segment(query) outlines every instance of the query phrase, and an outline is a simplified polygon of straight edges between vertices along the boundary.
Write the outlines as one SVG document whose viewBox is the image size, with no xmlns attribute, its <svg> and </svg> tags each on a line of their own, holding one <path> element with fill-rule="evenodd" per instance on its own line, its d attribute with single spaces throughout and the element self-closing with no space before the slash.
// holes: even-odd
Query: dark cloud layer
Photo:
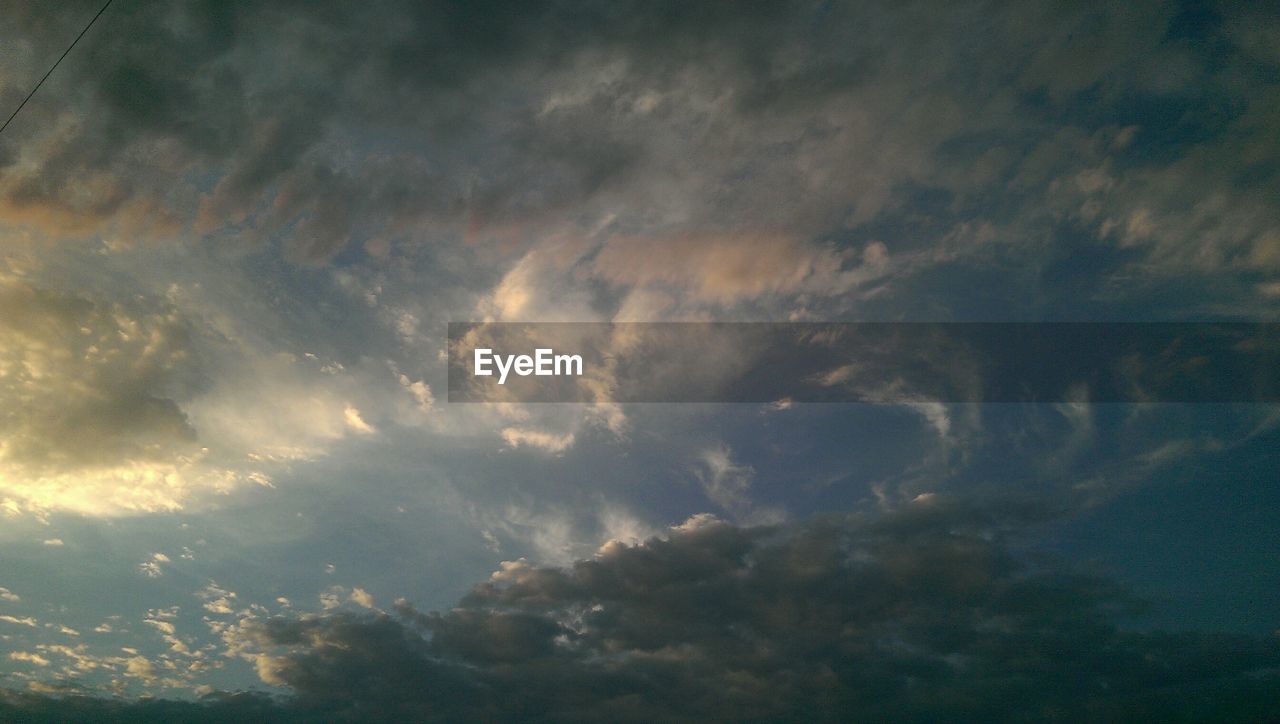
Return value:
<svg viewBox="0 0 1280 724">
<path fill-rule="evenodd" d="M 68 717 L 186 717 L 269 716 L 286 720 L 708 720 L 1161 720 L 1262 720 L 1277 713 L 1280 649 L 1272 639 L 1125 630 L 1116 623 L 1142 605 L 1110 582 L 1020 560 L 1004 544 L 1007 532 L 1045 514 L 1030 506 L 982 510 L 935 499 L 919 502 L 891 515 L 826 517 L 792 529 L 735 527 L 703 516 L 661 538 L 633 546 L 609 544 L 595 557 L 562 569 L 511 563 L 448 612 L 423 614 L 403 602 L 392 616 L 345 613 L 245 621 L 240 635 L 266 657 L 270 678 L 291 688 L 292 697 L 275 702 L 253 695 L 223 696 L 188 705 L 154 702 L 127 704 L 9 694 L 1 713 L 37 720 Z"/>
<path fill-rule="evenodd" d="M 60 84 L 42 95 L 7 139 L 5 205 L 11 217 L 74 233 L 114 231 L 129 236 L 170 235 L 188 229 L 216 238 L 281 239 L 298 258 L 325 258 L 356 236 L 395 232 L 398 225 L 421 221 L 496 220 L 503 223 L 579 203 L 606 186 L 632 163 L 639 141 L 597 121 L 594 108 L 573 118 L 538 119 L 536 105 L 548 98 L 548 77 L 591 52 L 623 60 L 635 72 L 660 74 L 713 52 L 699 43 L 704 26 L 721 28 L 737 52 L 748 55 L 743 39 L 775 46 L 763 31 L 788 12 L 782 5 L 749 13 L 725 3 L 697 9 L 676 3 L 651 8 L 563 3 L 397 3 L 377 4 L 135 3 L 114 8 L 61 72 Z M 15 10 L 13 35 L 36 41 L 26 74 L 38 78 L 38 66 L 89 7 L 63 7 L 59 13 Z M 48 124 L 69 123 L 50 148 L 38 143 Z M 22 83 L 7 85 L 5 98 L 17 97 Z"/>
<path fill-rule="evenodd" d="M 926 3 L 895 7 L 833 3 L 378 3 L 140 3 L 115 6 L 5 138 L 1 199 L 9 219 L 65 233 L 135 238 L 195 235 L 235 249 L 278 240 L 295 259 L 328 259 L 354 240 L 425 240 L 445 233 L 524 240 L 548 226 L 589 226 L 610 218 L 618 234 L 733 233 L 756 239 L 762 229 L 862 244 L 879 236 L 894 253 L 927 251 L 931 259 L 1016 269 L 1014 289 L 1052 295 L 1106 295 L 1111 272 L 1234 272 L 1241 295 L 1268 281 L 1280 259 L 1277 209 L 1268 192 L 1280 167 L 1274 138 L 1276 57 L 1269 51 L 1266 13 L 1195 3 L 1080 7 L 1019 3 L 967 8 Z M 15 102 L 92 5 L 71 4 L 52 11 L 16 8 L 8 33 L 29 42 L 3 98 Z M 1079 263 L 1094 265 L 1088 280 L 1079 278 Z"/>
</svg>

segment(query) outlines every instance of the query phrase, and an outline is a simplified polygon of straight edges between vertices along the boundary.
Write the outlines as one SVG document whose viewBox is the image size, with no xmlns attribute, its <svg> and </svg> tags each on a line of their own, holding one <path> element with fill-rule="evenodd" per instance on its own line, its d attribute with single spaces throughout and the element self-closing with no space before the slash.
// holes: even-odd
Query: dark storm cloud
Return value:
<svg viewBox="0 0 1280 724">
<path fill-rule="evenodd" d="M 0 713 L 9 721 L 29 723 L 44 722 L 95 722 L 112 724 L 130 722 L 176 722 L 275 721 L 299 721 L 304 720 L 283 709 L 272 698 L 259 694 L 217 695 L 205 698 L 200 704 L 167 700 L 131 702 L 90 697 L 82 694 L 72 694 L 59 698 L 2 690 L 0 694 Z"/>
<path fill-rule="evenodd" d="M 529 104 L 545 93 L 542 77 L 592 47 L 638 59 L 656 42 L 685 51 L 657 56 L 676 65 L 691 59 L 702 23 L 760 30 L 753 12 L 742 13 L 723 5 L 692 9 L 677 3 L 641 12 L 630 6 L 575 6 L 568 4 L 395 3 L 378 5 L 246 3 L 133 3 L 115 7 L 62 70 L 58 88 L 49 87 L 6 140 L 7 205 L 14 218 L 47 223 L 67 232 L 84 232 L 116 220 L 127 232 L 180 230 L 196 212 L 195 230 L 208 234 L 235 232 L 288 239 L 301 257 L 318 258 L 335 252 L 357 231 L 369 232 L 380 214 L 457 219 L 463 209 L 482 217 L 539 213 L 589 196 L 630 164 L 635 143 L 583 117 L 543 125 Z M 16 12 L 9 34 L 36 43 L 25 75 L 31 78 L 79 15 L 65 6 L 58 13 Z M 76 122 L 46 148 L 32 149 L 47 124 L 67 120 L 68 109 Z M 8 85 L 4 98 L 16 100 L 22 83 Z M 465 159 L 480 151 L 491 156 L 476 166 Z M 25 153 L 36 167 L 20 168 Z M 781 5 L 763 15 L 785 13 Z"/>
<path fill-rule="evenodd" d="M 636 547 L 611 543 L 595 557 L 562 569 L 511 563 L 448 612 L 423 614 L 402 603 L 394 615 L 362 616 L 350 613 L 246 621 L 240 635 L 262 651 L 259 669 L 294 691 L 278 715 L 343 720 L 467 719 L 754 720 L 946 720 L 1260 718 L 1275 711 L 1280 650 L 1273 639 L 1126 631 L 1115 622 L 1142 605 L 1113 583 L 1019 560 L 1004 544 L 1007 534 L 1049 513 L 1034 506 L 1011 504 L 988 510 L 936 499 L 914 503 L 894 515 L 826 517 L 792 529 L 741 528 L 703 517 Z M 57 711 L 54 701 L 11 697 L 10 711 Z M 228 701 L 192 705 L 193 712 L 228 714 Z"/>
<path fill-rule="evenodd" d="M 939 501 L 923 502 L 888 518 L 825 518 L 793 530 L 747 529 L 703 519 L 674 532 L 669 538 L 631 547 L 615 544 L 566 570 L 513 564 L 444 614 L 422 614 L 402 605 L 403 630 L 384 619 L 358 624 L 344 617 L 292 625 L 270 637 L 277 645 L 309 640 L 278 672 L 304 698 L 317 697 L 345 708 L 397 704 L 387 714 L 429 714 L 442 706 L 460 706 L 474 715 L 571 718 L 807 719 L 1061 716 L 1160 715 L 1183 705 L 1236 704 L 1246 713 L 1277 702 L 1264 696 L 1268 673 L 1280 660 L 1273 642 L 1124 632 L 1115 627 L 1114 617 L 1139 605 L 1111 583 L 1020 564 L 1001 543 L 1004 534 L 1048 513 L 1033 506 L 1006 504 L 1002 510 L 981 510 Z M 379 697 L 382 681 L 366 679 L 369 652 L 388 657 L 378 668 L 399 671 L 413 649 L 422 646 L 414 670 L 443 682 L 463 673 L 473 688 L 449 686 L 450 696 Z M 345 666 L 356 666 L 361 676 L 344 676 Z M 427 635 L 421 641 L 406 632 L 414 627 Z"/>
<path fill-rule="evenodd" d="M 296 258 L 325 259 L 353 239 L 414 237 L 441 224 L 521 239 L 542 224 L 580 224 L 613 217 L 624 234 L 758 228 L 843 237 L 879 217 L 895 252 L 923 243 L 902 226 L 926 215 L 942 225 L 929 244 L 967 220 L 990 221 L 1000 236 L 1037 238 L 1063 224 L 1186 262 L 1183 228 L 1194 228 L 1212 247 L 1188 258 L 1203 264 L 1272 268 L 1276 210 L 1262 192 L 1277 171 L 1275 144 L 1264 131 L 1275 111 L 1265 100 L 1275 64 L 1243 11 L 1189 14 L 1164 3 L 1090 9 L 1020 4 L 978 8 L 810 3 L 284 3 L 139 3 L 115 6 L 8 133 L 3 198 L 10 218 L 71 234 L 176 235 L 188 229 L 223 243 L 280 240 Z M 15 102 L 91 5 L 48 11 L 22 8 L 6 34 L 33 44 L 3 96 Z M 1195 200 L 1207 186 L 1222 198 Z"/>
</svg>

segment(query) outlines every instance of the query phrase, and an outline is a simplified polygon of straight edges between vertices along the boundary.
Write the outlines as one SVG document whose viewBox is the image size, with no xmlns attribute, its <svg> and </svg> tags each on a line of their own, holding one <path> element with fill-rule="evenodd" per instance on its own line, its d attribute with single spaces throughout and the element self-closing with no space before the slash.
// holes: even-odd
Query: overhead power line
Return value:
<svg viewBox="0 0 1280 724">
<path fill-rule="evenodd" d="M 62 61 L 83 37 L 110 5 L 113 0 L 108 0 L 102 7 L 37 83 L 0 128 L 1 135 L 4 131 Z"/>
</svg>

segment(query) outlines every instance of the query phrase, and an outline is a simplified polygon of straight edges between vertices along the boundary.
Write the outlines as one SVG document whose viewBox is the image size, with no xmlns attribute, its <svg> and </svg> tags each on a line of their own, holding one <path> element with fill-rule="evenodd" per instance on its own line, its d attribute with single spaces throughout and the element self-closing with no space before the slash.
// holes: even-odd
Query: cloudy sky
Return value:
<svg viewBox="0 0 1280 724">
<path fill-rule="evenodd" d="M 1280 408 L 1273 404 L 943 404 L 450 404 L 446 324 L 459 321 L 1128 322 L 1276 321 L 1280 302 L 1280 18 L 1268 4 L 1153 3 L 535 2 L 252 2 L 116 0 L 0 137 L 0 717 L 272 718 L 907 718 L 1262 717 L 1280 712 Z M 9 115 L 101 6 L 99 2 L 0 2 L 0 110 Z"/>
</svg>

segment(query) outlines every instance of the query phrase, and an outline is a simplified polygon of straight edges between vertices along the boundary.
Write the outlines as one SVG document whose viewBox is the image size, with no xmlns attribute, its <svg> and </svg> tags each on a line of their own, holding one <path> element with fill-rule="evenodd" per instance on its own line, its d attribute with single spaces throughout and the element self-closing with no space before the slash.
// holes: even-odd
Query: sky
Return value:
<svg viewBox="0 0 1280 724">
<path fill-rule="evenodd" d="M 115 0 L 0 136 L 0 718 L 36 721 L 610 719 L 1263 719 L 1280 712 L 1280 407 L 1272 403 L 1060 402 L 980 404 L 909 398 L 886 404 L 449 403 L 449 322 L 1275 322 L 1280 302 L 1280 16 L 1268 3 L 616 2 L 251 2 Z M 7 117 L 100 8 L 95 2 L 0 2 L 0 107 Z"/>
</svg>

